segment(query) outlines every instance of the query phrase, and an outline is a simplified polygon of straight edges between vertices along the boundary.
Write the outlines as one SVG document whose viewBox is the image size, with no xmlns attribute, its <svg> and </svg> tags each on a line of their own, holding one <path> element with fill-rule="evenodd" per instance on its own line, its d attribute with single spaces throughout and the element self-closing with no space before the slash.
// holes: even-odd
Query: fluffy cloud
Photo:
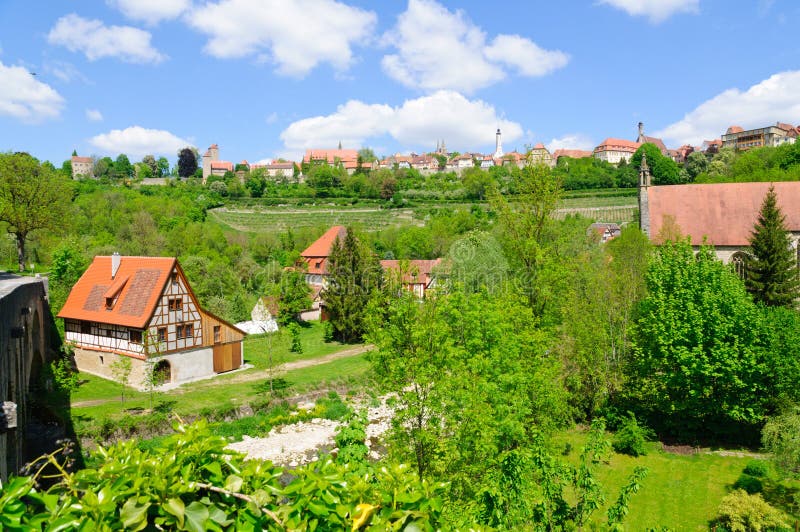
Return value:
<svg viewBox="0 0 800 532">
<path fill-rule="evenodd" d="M 124 153 L 131 157 L 141 157 L 147 154 L 174 156 L 180 149 L 192 145 L 192 143 L 164 130 L 148 129 L 138 126 L 133 126 L 122 130 L 116 129 L 106 133 L 98 135 L 90 139 L 90 144 L 105 154 L 111 155 Z"/>
<path fill-rule="evenodd" d="M 116 57 L 124 61 L 134 63 L 159 63 L 167 57 L 151 46 L 151 34 L 146 31 L 128 26 L 105 26 L 102 21 L 95 19 L 85 19 L 73 13 L 60 18 L 48 34 L 48 43 L 64 46 L 69 50 L 75 52 L 83 52 L 90 61 L 106 57 Z"/>
<path fill-rule="evenodd" d="M 487 46 L 485 33 L 470 21 L 462 11 L 451 12 L 433 0 L 409 0 L 407 10 L 398 17 L 397 25 L 384 36 L 384 42 L 396 48 L 398 53 L 383 56 L 382 66 L 387 75 L 406 86 L 428 90 L 449 89 L 471 92 L 495 83 L 505 78 L 508 67 L 512 68 L 520 75 L 532 77 L 545 75 L 568 64 L 569 56 L 561 51 L 550 51 L 542 49 L 529 39 L 516 35 L 499 35 Z"/>
<path fill-rule="evenodd" d="M 553 138 L 547 145 L 548 150 L 552 152 L 558 149 L 575 149 L 591 151 L 597 145 L 594 141 L 585 135 L 578 133 L 570 133 L 558 138 Z"/>
<path fill-rule="evenodd" d="M 30 73 L 28 69 L 21 66 L 6 66 L 0 61 L 0 115 L 10 116 L 29 123 L 36 123 L 45 119 L 58 117 L 64 105 L 64 99 L 58 92 L 48 85 L 39 81 Z"/>
<path fill-rule="evenodd" d="M 302 77 L 321 63 L 328 63 L 340 71 L 346 70 L 353 61 L 352 45 L 368 39 L 377 20 L 375 13 L 332 0 L 297 0 L 290 2 L 279 0 L 221 0 L 216 3 L 208 3 L 189 12 L 187 19 L 190 25 L 210 38 L 204 48 L 210 55 L 221 58 L 237 58 L 251 55 L 274 62 L 280 74 Z"/>
<path fill-rule="evenodd" d="M 600 4 L 605 4 L 622 10 L 633 16 L 644 16 L 650 19 L 651 22 L 655 24 L 662 22 L 677 13 L 694 13 L 698 12 L 699 4 L 699 0 L 600 0 Z"/>
<path fill-rule="evenodd" d="M 89 121 L 93 121 L 98 122 L 103 120 L 103 115 L 99 110 L 93 109 L 86 109 L 85 113 L 86 117 Z"/>
<path fill-rule="evenodd" d="M 296 154 L 305 149 L 336 146 L 340 140 L 345 147 L 358 147 L 364 145 L 367 139 L 388 135 L 404 146 L 426 149 L 433 149 L 437 140 L 444 139 L 449 147 L 464 151 L 493 146 L 496 127 L 502 128 L 504 142 L 512 142 L 522 137 L 523 129 L 518 123 L 502 119 L 491 105 L 479 100 L 469 100 L 460 94 L 452 91 L 439 91 L 431 95 L 405 101 L 401 106 L 395 107 L 384 104 L 369 104 L 354 100 L 340 106 L 330 115 L 308 118 L 292 123 L 280 136 L 289 153 Z"/>
<path fill-rule="evenodd" d="M 108 3 L 118 9 L 129 18 L 143 21 L 149 24 L 156 24 L 162 20 L 173 19 L 177 17 L 189 8 L 191 3 L 190 0 L 107 0 Z"/>
<path fill-rule="evenodd" d="M 744 91 L 735 88 L 727 90 L 701 104 L 678 121 L 653 134 L 662 138 L 669 144 L 698 144 L 707 139 L 719 138 L 731 125 L 739 125 L 745 128 L 762 127 L 779 121 L 800 124 L 800 71 L 788 71 L 773 75 Z"/>
</svg>

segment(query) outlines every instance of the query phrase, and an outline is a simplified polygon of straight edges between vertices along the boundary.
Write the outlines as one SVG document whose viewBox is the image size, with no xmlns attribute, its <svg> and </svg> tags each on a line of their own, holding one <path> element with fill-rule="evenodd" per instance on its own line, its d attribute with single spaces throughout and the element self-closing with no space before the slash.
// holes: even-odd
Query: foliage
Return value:
<svg viewBox="0 0 800 532">
<path fill-rule="evenodd" d="M 369 449 L 365 443 L 366 437 L 366 427 L 368 424 L 367 416 L 365 411 L 350 413 L 336 431 L 335 442 L 338 449 L 337 462 L 344 464 L 350 464 L 353 468 L 366 462 L 367 454 Z"/>
<path fill-rule="evenodd" d="M 781 306 L 792 307 L 800 294 L 800 280 L 798 273 L 796 253 L 791 244 L 791 238 L 785 226 L 785 216 L 777 205 L 777 197 L 773 186 L 771 186 L 762 204 L 759 216 L 750 239 L 751 254 L 746 262 L 746 287 L 756 301 L 769 306 Z"/>
<path fill-rule="evenodd" d="M 788 530 L 789 526 L 782 513 L 765 502 L 760 494 L 752 495 L 747 493 L 743 490 L 735 490 L 724 498 L 720 504 L 716 522 L 730 532 L 758 532 L 772 530 Z"/>
<path fill-rule="evenodd" d="M 509 274 L 509 267 L 499 243 L 490 233 L 483 231 L 472 231 L 452 244 L 444 261 L 449 267 L 446 278 L 452 283 L 456 283 L 466 291 L 473 293 L 483 289 L 493 294 L 507 281 Z"/>
<path fill-rule="evenodd" d="M 380 288 L 382 280 L 382 270 L 376 256 L 358 240 L 351 228 L 347 228 L 343 242 L 336 238 L 328 259 L 329 284 L 323 291 L 321 297 L 325 302 L 330 321 L 335 331 L 335 338 L 346 343 L 360 341 L 365 331 L 364 321 L 367 310 L 367 305 L 374 291 Z"/>
<path fill-rule="evenodd" d="M 80 384 L 80 380 L 78 372 L 73 369 L 71 358 L 71 348 L 66 347 L 62 356 L 53 361 L 49 365 L 51 374 L 55 385 L 57 389 L 70 394 L 76 390 Z"/>
<path fill-rule="evenodd" d="M 715 258 L 711 249 L 704 248 L 695 256 L 688 242 L 666 244 L 660 248 L 646 275 L 648 294 L 640 305 L 636 324 L 628 394 L 650 418 L 651 425 L 683 438 L 729 435 L 733 431 L 758 424 L 766 413 L 770 393 L 766 369 L 760 314 L 734 273 Z"/>
<path fill-rule="evenodd" d="M 749 474 L 743 473 L 736 481 L 733 485 L 733 489 L 742 490 L 750 494 L 761 493 L 764 488 L 762 481 L 758 478 Z"/>
<path fill-rule="evenodd" d="M 743 470 L 743 473 L 758 478 L 760 478 L 768 476 L 770 471 L 769 464 L 766 460 L 751 460 L 747 464 Z"/>
<path fill-rule="evenodd" d="M 24 271 L 26 255 L 25 248 L 28 239 L 34 231 L 41 230 L 55 231 L 62 228 L 67 215 L 72 194 L 70 182 L 59 173 L 47 166 L 41 164 L 34 158 L 26 153 L 0 153 L 0 221 L 7 224 L 6 230 L 15 237 L 17 249 L 17 261 L 20 271 Z"/>
<path fill-rule="evenodd" d="M 290 333 L 291 339 L 291 343 L 290 352 L 294 353 L 303 354 L 303 349 L 300 337 L 300 326 L 296 323 L 292 322 L 287 327 Z"/>
<path fill-rule="evenodd" d="M 110 364 L 110 366 L 113 378 L 120 384 L 121 396 L 122 403 L 124 403 L 125 389 L 129 382 L 130 375 L 132 371 L 132 363 L 130 358 L 121 354 L 116 361 Z"/>
<path fill-rule="evenodd" d="M 197 156 L 191 148 L 187 147 L 180 150 L 178 154 L 178 163 L 177 161 L 178 176 L 182 178 L 187 178 L 193 176 L 198 169 L 198 163 Z"/>
<path fill-rule="evenodd" d="M 622 421 L 615 434 L 612 445 L 616 452 L 636 457 L 645 455 L 647 454 L 646 443 L 652 436 L 651 431 L 645 427 L 641 426 L 637 420 L 634 414 L 629 412 L 627 416 Z"/>
<path fill-rule="evenodd" d="M 706 155 L 700 151 L 694 151 L 687 156 L 685 166 L 687 172 L 691 181 L 692 181 L 699 175 L 708 170 L 709 161 Z"/>
<path fill-rule="evenodd" d="M 439 525 L 442 508 L 441 485 L 416 480 L 404 466 L 392 465 L 368 470 L 361 476 L 329 460 L 322 460 L 294 470 L 289 484 L 280 482 L 284 471 L 267 462 L 244 461 L 242 456 L 225 450 L 226 439 L 211 434 L 203 421 L 188 427 L 176 426 L 177 433 L 148 450 L 138 449 L 136 441 L 130 440 L 108 448 L 99 448 L 91 462 L 98 465 L 72 473 L 66 472 L 53 456 L 44 457 L 32 466 L 33 477 L 18 477 L 5 484 L 0 492 L 0 522 L 4 527 L 19 530 L 127 530 L 160 529 L 200 531 L 211 530 L 284 530 L 401 529 L 412 526 L 420 530 L 433 530 Z M 52 465 L 58 469 L 57 483 L 45 491 L 36 490 L 35 484 L 41 463 Z"/>
<path fill-rule="evenodd" d="M 638 170 L 641 165 L 642 154 L 646 154 L 647 163 L 650 169 L 654 185 L 665 185 L 680 184 L 682 181 L 680 172 L 676 163 L 668 156 L 662 154 L 660 150 L 655 144 L 649 143 L 645 143 L 640 146 L 631 158 L 630 166 Z"/>
<path fill-rule="evenodd" d="M 278 321 L 283 325 L 297 320 L 301 312 L 311 308 L 312 304 L 311 296 L 311 287 L 306 282 L 303 272 L 292 270 L 284 270 L 281 275 L 280 284 L 280 292 Z"/>
<path fill-rule="evenodd" d="M 771 454 L 775 463 L 781 470 L 796 474 L 800 473 L 800 408 L 794 407 L 784 412 L 770 418 L 765 425 L 762 431 L 762 443 L 765 450 Z"/>
</svg>

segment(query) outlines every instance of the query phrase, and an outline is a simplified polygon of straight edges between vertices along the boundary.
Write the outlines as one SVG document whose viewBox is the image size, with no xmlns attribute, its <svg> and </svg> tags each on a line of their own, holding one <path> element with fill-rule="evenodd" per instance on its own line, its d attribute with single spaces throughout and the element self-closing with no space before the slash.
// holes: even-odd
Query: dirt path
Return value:
<svg viewBox="0 0 800 532">
<path fill-rule="evenodd" d="M 307 368 L 328 363 L 339 359 L 353 357 L 368 351 L 374 347 L 370 344 L 357 346 L 316 358 L 306 359 L 289 362 L 277 367 L 272 373 L 267 369 L 248 373 L 243 372 L 230 379 L 219 381 L 209 379 L 197 382 L 205 386 L 217 386 L 254 381 L 268 378 L 271 374 L 276 376 L 292 370 Z M 117 399 L 97 399 L 93 400 L 77 401 L 71 404 L 72 408 L 90 407 L 117 401 Z M 169 391 L 175 393 L 180 394 L 191 390 L 184 385 Z"/>
</svg>

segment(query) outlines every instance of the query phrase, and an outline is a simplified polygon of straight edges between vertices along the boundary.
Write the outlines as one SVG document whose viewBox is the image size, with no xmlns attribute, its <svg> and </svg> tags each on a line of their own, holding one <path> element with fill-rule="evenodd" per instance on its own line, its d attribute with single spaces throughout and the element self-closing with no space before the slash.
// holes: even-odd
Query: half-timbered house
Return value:
<svg viewBox="0 0 800 532">
<path fill-rule="evenodd" d="M 132 359 L 131 385 L 141 387 L 149 371 L 155 371 L 164 382 L 179 383 L 200 379 L 237 368 L 242 364 L 242 343 L 244 332 L 202 308 L 193 292 L 177 259 L 160 257 L 134 257 L 115 255 L 96 257 L 72 290 L 58 317 L 64 319 L 66 341 L 74 345 L 75 361 L 79 370 L 107 378 L 113 378 L 112 364 L 123 356 Z"/>
</svg>

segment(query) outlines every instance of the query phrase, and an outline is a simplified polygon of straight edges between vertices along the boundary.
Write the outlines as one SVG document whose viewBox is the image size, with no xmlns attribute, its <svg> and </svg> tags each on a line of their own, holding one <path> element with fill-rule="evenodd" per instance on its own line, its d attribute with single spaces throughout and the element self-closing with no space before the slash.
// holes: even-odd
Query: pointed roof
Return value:
<svg viewBox="0 0 800 532">
<path fill-rule="evenodd" d="M 340 241 L 344 239 L 346 234 L 346 227 L 338 225 L 330 228 L 324 234 L 305 249 L 301 254 L 302 257 L 328 257 L 335 241 L 338 237 Z"/>
<path fill-rule="evenodd" d="M 120 258 L 120 264 L 115 276 L 112 277 L 111 256 L 97 256 L 72 289 L 58 317 L 126 326 L 136 328 L 145 328 L 155 310 L 166 283 L 172 271 L 178 265 L 176 258 L 166 257 L 146 257 L 124 256 Z M 118 298 L 111 309 L 106 308 L 106 298 Z"/>
</svg>

